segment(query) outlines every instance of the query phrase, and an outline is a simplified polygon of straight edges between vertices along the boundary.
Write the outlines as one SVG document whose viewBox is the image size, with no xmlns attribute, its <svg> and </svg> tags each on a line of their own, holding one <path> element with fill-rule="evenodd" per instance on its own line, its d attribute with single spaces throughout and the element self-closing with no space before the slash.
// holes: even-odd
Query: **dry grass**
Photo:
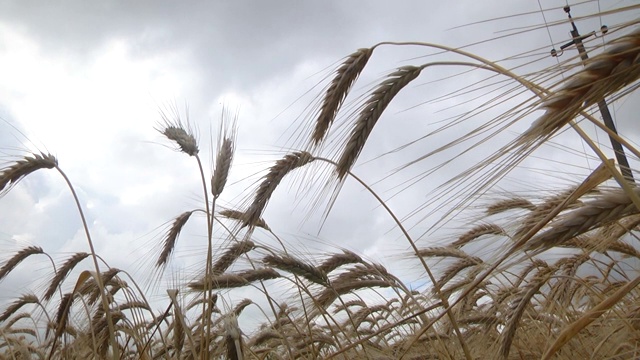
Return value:
<svg viewBox="0 0 640 360">
<path fill-rule="evenodd" d="M 319 152 L 293 151 L 274 163 L 239 210 L 216 209 L 218 199 L 225 195 L 235 147 L 235 132 L 221 131 L 210 177 L 205 177 L 196 136 L 187 123 L 164 115 L 160 132 L 176 144 L 180 151 L 198 160 L 204 207 L 184 212 L 172 221 L 161 238 L 154 269 L 166 271 L 173 255 L 181 251 L 177 239 L 195 211 L 206 215 L 206 237 L 196 237 L 198 266 L 168 274 L 176 287 L 166 291 L 161 310 L 156 310 L 135 278 L 101 260 L 107 270 L 101 271 L 86 227 L 91 253 L 77 252 L 51 268 L 51 280 L 8 303 L 0 314 L 0 358 L 181 359 L 512 359 L 639 358 L 640 274 L 640 210 L 637 204 L 640 192 L 635 184 L 610 181 L 619 177 L 613 163 L 598 154 L 603 166 L 571 184 L 540 193 L 541 183 L 517 196 L 505 196 L 494 183 L 535 152 L 531 142 L 553 143 L 553 136 L 572 126 L 577 131 L 576 119 L 587 114 L 604 95 L 618 98 L 635 92 L 640 71 L 640 30 L 622 28 L 600 54 L 552 90 L 544 88 L 543 80 L 559 76 L 566 68 L 546 69 L 520 77 L 490 61 L 450 48 L 447 53 L 465 56 L 475 62 L 454 64 L 499 74 L 542 99 L 519 102 L 496 118 L 441 146 L 425 150 L 418 160 L 408 159 L 396 172 L 408 171 L 421 160 L 442 153 L 471 138 L 482 138 L 474 145 L 432 167 L 428 175 L 501 134 L 539 108 L 545 111 L 524 133 L 516 134 L 505 148 L 510 152 L 489 156 L 486 164 L 471 164 L 428 195 L 416 213 L 399 214 L 374 189 L 351 172 L 374 129 L 400 91 L 418 77 L 426 66 L 453 65 L 447 62 L 402 66 L 376 85 L 347 118 L 347 136 L 340 144 L 329 131 L 359 76 L 380 44 L 353 52 L 338 67 L 323 94 L 306 148 Z M 379 200 L 415 250 L 402 256 L 402 268 L 434 271 L 433 281 L 423 274 L 393 273 L 356 252 L 306 254 L 282 241 L 263 219 L 267 205 L 287 175 L 317 160 L 334 165 L 335 171 L 318 188 L 325 190 L 353 179 Z M 0 193 L 5 194 L 19 181 L 39 169 L 55 168 L 68 180 L 52 155 L 32 154 L 0 168 Z M 4 259 L 0 267 L 0 281 L 20 269 L 32 255 L 49 255 L 39 246 L 27 246 Z M 429 136 L 503 105 L 516 96 L 507 89 L 481 105 L 479 111 L 461 115 Z M 427 223 L 442 235 L 438 242 L 416 232 Z M 325 143 L 333 151 L 336 159 L 319 157 Z M 85 269 L 82 261 L 91 256 L 95 264 L 91 270 Z M 391 232 L 378 235 L 386 243 L 396 240 Z M 446 47 L 418 43 L 392 44 L 398 46 Z M 596 141 L 578 132 L 585 142 L 601 148 Z M 312 186 L 314 174 L 309 175 L 302 186 Z M 426 216 L 413 225 L 414 214 Z M 629 144 L 628 150 L 637 156 L 639 150 Z M 447 95 L 462 96 L 467 89 Z"/>
</svg>

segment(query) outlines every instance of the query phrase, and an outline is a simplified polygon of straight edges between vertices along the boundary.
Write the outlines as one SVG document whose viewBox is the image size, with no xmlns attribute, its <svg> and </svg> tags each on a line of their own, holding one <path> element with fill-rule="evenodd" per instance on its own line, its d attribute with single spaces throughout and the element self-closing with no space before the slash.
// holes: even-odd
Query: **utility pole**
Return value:
<svg viewBox="0 0 640 360">
<path fill-rule="evenodd" d="M 585 35 L 580 35 L 570 13 L 570 6 L 566 5 L 563 9 L 567 14 L 572 26 L 571 35 L 573 36 L 571 41 L 561 46 L 561 52 L 559 55 L 555 49 L 551 49 L 551 56 L 555 57 L 560 56 L 565 48 L 575 45 L 578 50 L 583 63 L 589 58 L 582 41 L 588 37 L 596 35 L 595 30 Z M 618 164 L 619 164 L 621 173 L 626 180 L 630 182 L 634 182 L 634 178 L 622 145 L 610 135 L 610 139 Z M 605 125 L 613 132 L 617 135 L 617 131 L 606 102 L 604 98 L 598 102 L 598 106 L 603 118 Z M 608 30 L 607 25 L 602 25 L 601 30 L 603 36 Z"/>
</svg>

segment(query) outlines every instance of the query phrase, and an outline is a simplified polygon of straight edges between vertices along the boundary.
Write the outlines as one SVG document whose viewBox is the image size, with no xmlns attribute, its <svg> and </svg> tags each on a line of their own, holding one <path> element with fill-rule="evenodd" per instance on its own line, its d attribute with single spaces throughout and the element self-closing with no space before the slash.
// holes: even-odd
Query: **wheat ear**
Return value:
<svg viewBox="0 0 640 360">
<path fill-rule="evenodd" d="M 31 294 L 26 294 L 21 296 L 17 300 L 10 304 L 0 316 L 0 323 L 5 321 L 12 315 L 17 311 L 24 306 L 28 304 L 40 304 L 39 299 L 35 295 Z"/>
<path fill-rule="evenodd" d="M 50 300 L 55 293 L 58 288 L 67 276 L 75 267 L 78 264 L 83 260 L 87 258 L 90 254 L 83 252 L 78 252 L 73 255 L 66 261 L 63 264 L 56 272 L 50 284 L 43 297 L 46 300 Z"/>
<path fill-rule="evenodd" d="M 507 235 L 503 228 L 495 224 L 482 224 L 477 226 L 476 226 L 460 236 L 457 240 L 453 242 L 450 246 L 457 248 L 459 248 L 476 239 L 481 236 L 493 234 L 494 235 Z"/>
<path fill-rule="evenodd" d="M 622 189 L 616 189 L 599 195 L 596 199 L 585 204 L 581 207 L 567 214 L 551 225 L 549 229 L 532 238 L 527 244 L 527 249 L 533 249 L 554 246 L 561 244 L 574 237 L 585 232 L 630 215 L 638 214 L 639 210 L 632 201 L 628 194 Z M 636 189 L 636 194 L 640 194 L 640 190 Z"/>
<path fill-rule="evenodd" d="M 167 114 L 161 111 L 162 122 L 159 128 L 155 129 L 158 131 L 170 140 L 174 141 L 178 146 L 181 151 L 191 156 L 196 156 L 199 152 L 197 140 L 191 129 L 183 124 L 178 115 L 176 109 L 174 109 L 174 120 L 170 119 Z"/>
<path fill-rule="evenodd" d="M 44 252 L 42 248 L 37 246 L 29 246 L 19 251 L 4 264 L 0 269 L 0 281 L 4 278 L 19 264 L 27 258 L 32 255 L 39 254 L 43 254 Z"/>
<path fill-rule="evenodd" d="M 302 277 L 314 283 L 327 286 L 328 282 L 328 278 L 325 272 L 311 265 L 301 261 L 288 255 L 281 256 L 271 255 L 267 255 L 262 260 L 265 265 L 280 269 Z"/>
<path fill-rule="evenodd" d="M 222 192 L 226 183 L 232 162 L 234 150 L 234 144 L 231 138 L 225 138 L 219 147 L 216 158 L 215 167 L 211 181 L 211 192 L 215 200 Z"/>
<path fill-rule="evenodd" d="M 246 217 L 246 213 L 236 210 L 226 209 L 218 212 L 218 216 L 219 215 L 225 218 L 243 222 Z M 258 218 L 254 225 L 255 227 L 262 228 L 268 231 L 272 230 L 266 223 L 263 218 Z"/>
<path fill-rule="evenodd" d="M 522 198 L 512 198 L 499 201 L 487 207 L 486 212 L 487 215 L 493 215 L 510 210 L 517 209 L 535 210 L 536 207 L 529 200 Z"/>
<path fill-rule="evenodd" d="M 547 111 L 534 122 L 525 135 L 532 135 L 536 137 L 542 137 L 553 133 L 565 125 L 572 119 L 586 106 L 594 104 L 638 79 L 640 75 L 639 57 L 640 53 L 640 27 L 632 32 L 610 42 L 611 46 L 602 53 L 589 60 L 585 68 L 578 72 L 557 91 L 544 100 L 541 107 Z"/>
<path fill-rule="evenodd" d="M 312 136 L 312 143 L 315 147 L 321 143 L 334 120 L 341 106 L 353 84 L 365 67 L 373 51 L 373 48 L 362 48 L 347 57 L 340 67 L 337 69 L 336 74 L 325 93 L 320 111 L 316 121 L 314 130 Z"/>
<path fill-rule="evenodd" d="M 356 254 L 352 252 L 344 249 L 342 254 L 335 254 L 330 257 L 321 263 L 318 267 L 318 269 L 327 274 L 328 274 L 336 269 L 341 266 L 354 263 L 362 263 L 363 261 L 361 257 Z"/>
<path fill-rule="evenodd" d="M 173 250 L 179 234 L 186 223 L 194 211 L 187 211 L 175 218 L 169 230 L 166 234 L 163 240 L 163 248 L 161 253 L 156 263 L 156 267 L 160 267 L 166 265 Z"/>
<path fill-rule="evenodd" d="M 26 156 L 9 166 L 0 169 L 0 195 L 2 193 L 28 175 L 40 169 L 52 169 L 58 165 L 57 159 L 53 155 L 41 153 L 42 154 L 33 154 L 30 156 Z"/>
<path fill-rule="evenodd" d="M 313 161 L 314 157 L 308 152 L 302 151 L 288 154 L 283 158 L 279 160 L 271 167 L 256 191 L 253 202 L 245 213 L 245 217 L 243 222 L 243 226 L 255 227 L 258 222 L 271 196 L 284 177 L 290 172 L 306 165 Z"/>
<path fill-rule="evenodd" d="M 218 275 L 223 273 L 235 262 L 238 257 L 247 252 L 252 250 L 256 246 L 253 242 L 249 240 L 244 240 L 236 243 L 231 246 L 213 265 L 211 272 L 214 275 Z"/>
<path fill-rule="evenodd" d="M 337 163 L 337 170 L 338 178 L 343 179 L 351 168 L 362 150 L 368 137 L 384 111 L 401 89 L 418 77 L 422 69 L 421 67 L 409 66 L 404 66 L 389 75 L 373 92 L 361 108 L 356 120 L 345 148 L 340 158 Z"/>
</svg>

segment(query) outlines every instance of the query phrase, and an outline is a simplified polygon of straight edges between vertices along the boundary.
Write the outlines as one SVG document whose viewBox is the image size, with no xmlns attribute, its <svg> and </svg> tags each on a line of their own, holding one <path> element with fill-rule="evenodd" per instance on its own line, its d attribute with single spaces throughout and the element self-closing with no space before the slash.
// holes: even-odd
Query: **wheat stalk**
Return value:
<svg viewBox="0 0 640 360">
<path fill-rule="evenodd" d="M 373 48 L 362 48 L 347 57 L 340 67 L 336 70 L 336 74 L 325 93 L 318 117 L 315 123 L 315 127 L 311 138 L 312 144 L 317 146 L 321 143 L 334 120 L 341 106 L 353 84 L 365 67 L 373 51 Z"/>
<path fill-rule="evenodd" d="M 384 111 L 398 93 L 403 88 L 413 80 L 418 77 L 422 69 L 421 67 L 409 66 L 404 66 L 389 75 L 373 92 L 361 108 L 352 131 L 340 158 L 337 163 L 336 171 L 339 179 L 343 179 L 352 167 L 363 148 L 368 137 Z"/>
</svg>

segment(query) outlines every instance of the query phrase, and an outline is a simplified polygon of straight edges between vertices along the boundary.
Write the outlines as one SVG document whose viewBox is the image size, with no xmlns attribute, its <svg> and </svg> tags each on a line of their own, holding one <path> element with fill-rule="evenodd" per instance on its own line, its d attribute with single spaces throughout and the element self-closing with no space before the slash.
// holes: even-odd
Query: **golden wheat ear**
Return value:
<svg viewBox="0 0 640 360">
<path fill-rule="evenodd" d="M 156 267 L 161 267 L 167 264 L 170 256 L 173 251 L 178 237 L 182 229 L 185 225 L 190 217 L 194 211 L 187 211 L 175 218 L 171 226 L 167 232 L 164 238 L 163 243 L 163 248 L 161 253 L 156 263 Z"/>
<path fill-rule="evenodd" d="M 0 323 L 4 322 L 21 308 L 26 305 L 31 304 L 40 304 L 39 300 L 36 295 L 32 294 L 26 294 L 21 296 L 7 307 L 4 312 L 0 316 Z"/>
<path fill-rule="evenodd" d="M 337 169 L 338 178 L 342 180 L 347 174 L 352 167 L 363 148 L 372 130 L 384 111 L 398 93 L 403 88 L 418 76 L 422 70 L 422 67 L 410 66 L 404 66 L 389 75 L 372 93 L 365 103 L 361 106 L 361 110 L 356 120 L 345 148 L 340 158 L 337 163 Z"/>
<path fill-rule="evenodd" d="M 216 156 L 215 169 L 211 181 L 211 191 L 214 199 L 220 196 L 225 186 L 231 166 L 234 150 L 234 144 L 231 138 L 225 138 L 220 145 Z"/>
<path fill-rule="evenodd" d="M 26 156 L 9 166 L 0 169 L 0 195 L 12 186 L 28 175 L 40 169 L 52 169 L 58 165 L 58 161 L 53 155 L 41 153 L 42 154 L 33 154 L 30 156 Z"/>
<path fill-rule="evenodd" d="M 168 114 L 161 112 L 162 122 L 157 126 L 156 130 L 172 141 L 176 143 L 181 151 L 191 156 L 196 156 L 199 152 L 197 140 L 191 128 L 185 125 L 180 118 L 178 114 L 178 110 L 174 108 L 172 111 L 173 113 L 173 119 L 170 119 Z"/>
<path fill-rule="evenodd" d="M 565 125 L 572 119 L 586 106 L 592 105 L 640 78 L 640 27 L 632 32 L 608 43 L 610 47 L 602 53 L 589 60 L 587 66 L 574 75 L 556 92 L 544 99 L 541 108 L 547 111 L 532 124 L 530 129 L 525 133 L 525 137 L 529 135 L 537 138 L 549 135 L 555 132 Z"/>
<path fill-rule="evenodd" d="M 323 101 L 316 121 L 314 130 L 311 139 L 313 146 L 317 146 L 323 141 L 341 106 L 353 85 L 366 65 L 373 51 L 373 48 L 364 48 L 358 50 L 346 58 L 346 59 L 338 69 L 335 76 L 331 82 L 324 95 Z"/>
<path fill-rule="evenodd" d="M 268 173 L 263 179 L 257 190 L 253 201 L 244 215 L 243 226 L 253 228 L 259 223 L 261 215 L 271 196 L 279 184 L 286 175 L 295 169 L 300 168 L 316 160 L 310 153 L 303 151 L 301 152 L 295 152 L 288 154 L 283 158 L 279 160 L 270 168 Z"/>
<path fill-rule="evenodd" d="M 27 258 L 32 255 L 39 254 L 43 254 L 44 252 L 42 248 L 37 246 L 29 246 L 19 251 L 4 264 L 0 269 L 0 280 L 4 279 L 15 267 Z"/>
<path fill-rule="evenodd" d="M 63 263 L 61 267 L 57 271 L 45 293 L 43 297 L 46 300 L 50 300 L 53 295 L 70 272 L 83 260 L 87 258 L 90 254 L 83 252 L 78 252 L 73 255 Z"/>
</svg>

